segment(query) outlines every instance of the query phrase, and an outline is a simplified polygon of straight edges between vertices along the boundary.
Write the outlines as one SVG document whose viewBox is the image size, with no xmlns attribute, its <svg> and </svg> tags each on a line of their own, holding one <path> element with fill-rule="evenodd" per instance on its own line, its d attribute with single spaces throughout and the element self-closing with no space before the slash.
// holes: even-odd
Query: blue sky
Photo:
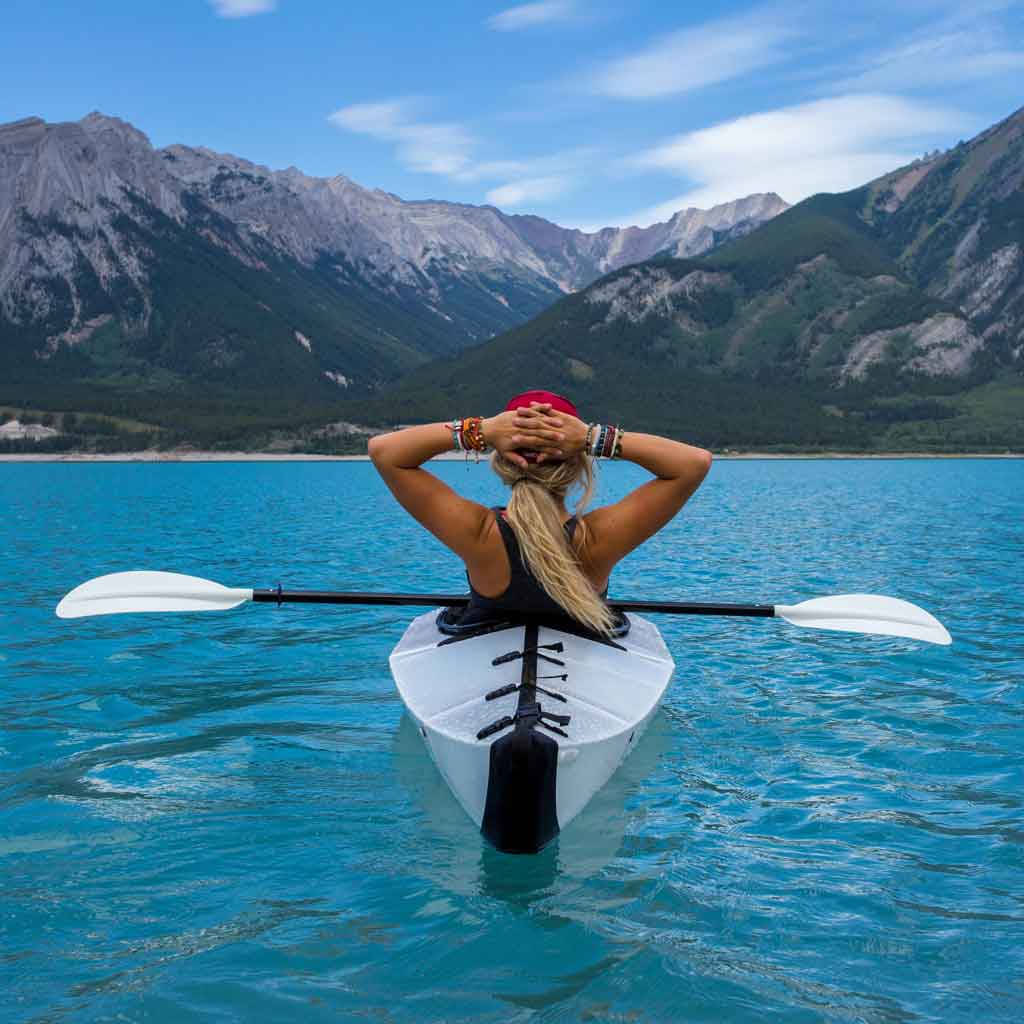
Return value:
<svg viewBox="0 0 1024 1024">
<path fill-rule="evenodd" d="M 479 2 L 347 4 L 334 0 L 91 0 L 5 0 L 0 37 L 0 123 L 35 114 L 51 121 L 77 119 L 94 109 L 131 121 L 158 146 L 181 142 L 233 153 L 277 169 L 292 165 L 318 177 L 340 174 L 409 199 L 433 198 L 494 205 L 580 227 L 654 222 L 689 204 L 704 207 L 757 191 L 775 191 L 791 202 L 817 191 L 849 189 L 926 151 L 956 144 L 1024 104 L 1024 3 L 981 0 L 967 4 L 933 0 L 747 3 L 696 4 L 615 0 L 541 0 L 521 5 Z"/>
</svg>

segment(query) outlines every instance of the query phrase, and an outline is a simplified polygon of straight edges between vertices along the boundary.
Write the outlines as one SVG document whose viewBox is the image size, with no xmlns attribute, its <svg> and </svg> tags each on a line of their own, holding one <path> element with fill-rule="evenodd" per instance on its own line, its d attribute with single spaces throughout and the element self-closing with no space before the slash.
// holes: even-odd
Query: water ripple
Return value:
<svg viewBox="0 0 1024 1024">
<path fill-rule="evenodd" d="M 1024 465 L 1017 462 L 720 462 L 686 514 L 624 562 L 611 587 L 620 596 L 791 602 L 829 592 L 889 592 L 930 607 L 956 637 L 953 649 L 928 648 L 902 639 L 813 633 L 775 622 L 662 617 L 659 623 L 679 665 L 665 703 L 632 758 L 556 843 L 535 858 L 512 858 L 487 849 L 433 767 L 388 678 L 386 656 L 407 621 L 396 609 L 242 608 L 228 614 L 56 621 L 51 608 L 70 585 L 103 572 L 142 567 L 176 569 L 235 585 L 390 590 L 461 590 L 465 581 L 454 559 L 395 507 L 368 465 L 0 465 L 0 570 L 25 584 L 9 595 L 0 635 L 0 975 L 8 1020 L 218 1020 L 675 1021 L 1014 1022 L 1024 1017 L 1024 741 L 1024 601 L 1020 586 Z M 446 464 L 439 472 L 489 505 L 500 498 L 486 470 Z M 634 467 L 611 465 L 601 475 L 608 496 L 641 479 Z"/>
</svg>

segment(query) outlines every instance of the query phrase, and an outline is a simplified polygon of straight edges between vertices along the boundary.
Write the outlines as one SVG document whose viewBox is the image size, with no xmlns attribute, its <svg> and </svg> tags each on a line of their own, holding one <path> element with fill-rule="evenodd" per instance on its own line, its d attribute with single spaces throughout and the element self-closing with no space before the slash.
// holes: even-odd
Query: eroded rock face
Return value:
<svg viewBox="0 0 1024 1024">
<path fill-rule="evenodd" d="M 897 360 L 902 369 L 934 376 L 963 376 L 969 371 L 972 358 L 984 343 L 965 319 L 951 314 L 939 314 L 918 323 L 894 329 L 873 332 L 858 339 L 851 348 L 842 369 L 840 377 L 842 383 L 862 379 L 872 365 L 887 360 Z"/>
<path fill-rule="evenodd" d="M 145 328 L 150 313 L 144 296 L 147 252 L 143 245 L 126 240 L 116 222 L 135 201 L 180 223 L 186 213 L 181 201 L 182 186 L 163 173 L 161 162 L 145 136 L 124 122 L 92 114 L 78 123 L 49 125 L 36 117 L 0 127 L 0 314 L 13 323 L 48 319 L 60 311 L 63 321 L 50 340 L 54 345 L 81 332 L 93 314 L 80 293 L 79 282 L 85 268 L 103 290 L 139 291 L 138 303 L 125 309 L 135 328 Z"/>
<path fill-rule="evenodd" d="M 734 283 L 728 274 L 703 271 L 693 271 L 676 280 L 667 270 L 647 267 L 626 271 L 608 282 L 587 290 L 586 299 L 592 304 L 608 304 L 605 322 L 624 319 L 632 323 L 639 323 L 654 315 L 675 321 L 686 330 L 695 331 L 691 309 L 693 302 L 709 291 L 727 289 Z"/>
<path fill-rule="evenodd" d="M 494 208 L 432 201 L 406 202 L 387 192 L 365 189 L 342 175 L 327 180 L 309 177 L 292 167 L 280 173 L 232 156 L 184 146 L 171 146 L 161 152 L 171 172 L 198 192 L 206 202 L 246 230 L 267 239 L 305 263 L 311 263 L 319 253 L 332 252 L 355 262 L 365 262 L 404 280 L 417 283 L 436 266 L 466 270 L 471 264 L 497 265 L 509 263 L 555 282 L 563 292 L 575 290 L 608 272 L 662 253 L 680 257 L 701 254 L 737 231 L 749 230 L 789 207 L 776 194 L 757 194 L 704 210 L 693 208 L 676 213 L 669 221 L 645 227 L 606 228 L 590 233 L 561 227 L 537 217 L 507 215 Z"/>
<path fill-rule="evenodd" d="M 887 175 L 871 184 L 864 209 L 874 229 L 914 284 L 926 292 L 958 306 L 977 334 L 992 343 L 991 352 L 996 362 L 1019 366 L 1018 347 L 1024 328 L 1024 108 L 958 146 Z"/>
<path fill-rule="evenodd" d="M 269 249 L 308 268 L 323 266 L 340 280 L 391 297 L 418 295 L 423 317 L 443 319 L 470 341 L 485 338 L 495 317 L 474 318 L 457 304 L 480 302 L 461 293 L 473 288 L 500 309 L 496 326 L 511 326 L 537 311 L 544 299 L 585 286 L 605 272 L 662 252 L 688 256 L 704 251 L 732 233 L 748 230 L 787 207 L 777 195 L 755 195 L 703 211 L 691 208 L 649 228 L 609 228 L 590 233 L 560 227 L 536 217 L 509 216 L 494 208 L 441 202 L 405 202 L 390 193 L 366 189 L 345 177 L 311 178 L 293 167 L 280 172 L 209 149 L 177 145 L 156 151 L 144 134 L 122 120 L 94 113 L 75 123 L 49 124 L 36 117 L 0 126 L 0 316 L 14 324 L 46 322 L 52 327 L 42 355 L 84 336 L 97 316 L 109 311 L 95 306 L 93 291 L 118 296 L 118 319 L 128 331 L 144 335 L 152 322 L 151 279 L 154 257 L 143 230 L 160 217 L 201 236 L 250 269 L 264 270 Z"/>
<path fill-rule="evenodd" d="M 890 213 L 895 212 L 935 166 L 936 159 L 920 161 L 904 171 L 892 176 L 889 182 L 889 189 L 882 202 L 885 210 Z"/>
<path fill-rule="evenodd" d="M 788 278 L 764 290 L 750 290 L 730 272 L 688 268 L 688 264 L 650 263 L 627 268 L 582 292 L 580 299 L 601 314 L 586 327 L 592 337 L 603 337 L 625 325 L 640 325 L 656 350 L 667 329 L 691 336 L 701 366 L 730 372 L 751 373 L 764 366 L 787 370 L 794 376 L 840 386 L 863 379 L 871 368 L 883 362 L 896 373 L 954 377 L 966 375 L 984 340 L 965 317 L 943 311 L 887 329 L 856 331 L 857 323 L 879 316 L 877 311 L 907 303 L 908 311 L 914 308 L 913 287 L 889 274 L 862 278 L 844 272 L 837 262 L 823 254 L 797 264 Z M 686 361 L 689 342 L 675 333 L 678 357 Z M 705 345 L 707 332 L 717 331 L 717 343 L 709 349 Z"/>
<path fill-rule="evenodd" d="M 51 439 L 60 433 L 57 429 L 39 424 L 23 424 L 16 419 L 0 425 L 0 440 L 10 441 L 15 440 L 28 440 L 39 441 Z"/>
<path fill-rule="evenodd" d="M 774 193 L 756 194 L 705 210 L 693 208 L 677 212 L 669 221 L 647 227 L 608 228 L 591 235 L 581 233 L 577 243 L 581 251 L 589 255 L 601 275 L 631 264 L 647 260 L 658 254 L 684 258 L 700 255 L 729 238 L 744 234 L 787 209 L 789 205 Z"/>
<path fill-rule="evenodd" d="M 988 258 L 976 263 L 964 261 L 943 291 L 943 297 L 956 301 L 968 316 L 972 317 L 989 315 L 1005 299 L 1007 291 L 1021 276 L 1024 265 L 1021 245 L 1013 243 L 992 253 Z"/>
</svg>

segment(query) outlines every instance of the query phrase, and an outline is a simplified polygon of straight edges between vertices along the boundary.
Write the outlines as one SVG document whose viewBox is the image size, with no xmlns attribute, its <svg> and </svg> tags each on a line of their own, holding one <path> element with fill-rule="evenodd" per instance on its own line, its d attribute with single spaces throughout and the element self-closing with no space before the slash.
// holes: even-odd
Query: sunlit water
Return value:
<svg viewBox="0 0 1024 1024">
<path fill-rule="evenodd" d="M 229 613 L 56 620 L 52 607 L 68 588 L 99 573 L 141 567 L 195 573 L 230 585 L 413 591 L 461 589 L 458 563 L 395 507 L 368 464 L 0 465 L 0 1015 L 6 1021 L 334 1021 L 338 1019 L 484 1021 L 1012 1021 L 1024 1017 L 1024 785 L 1022 594 L 1024 463 L 1007 461 L 720 461 L 692 506 L 612 577 L 613 597 L 784 602 L 843 591 L 893 594 L 927 606 L 949 626 L 955 646 L 807 631 L 769 620 L 658 618 L 678 671 L 648 735 L 610 784 L 550 848 L 534 858 L 497 855 L 486 846 L 438 776 L 389 679 L 386 660 L 411 610 L 248 605 Z M 447 463 L 437 471 L 462 490 L 491 504 L 501 499 L 488 470 Z M 614 464 L 602 474 L 605 499 L 642 479 L 635 467 Z"/>
</svg>

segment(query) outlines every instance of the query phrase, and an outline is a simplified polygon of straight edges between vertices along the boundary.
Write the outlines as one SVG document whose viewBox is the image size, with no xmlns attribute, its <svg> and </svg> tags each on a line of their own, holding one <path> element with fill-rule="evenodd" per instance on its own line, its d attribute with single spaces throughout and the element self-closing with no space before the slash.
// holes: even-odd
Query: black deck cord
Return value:
<svg viewBox="0 0 1024 1024">
<path fill-rule="evenodd" d="M 489 692 L 485 696 L 485 701 L 491 701 L 509 695 L 521 689 L 522 684 L 511 683 Z M 561 702 L 566 703 L 568 699 L 563 695 L 535 684 L 536 690 Z M 567 673 L 562 675 L 546 676 L 537 677 L 544 679 L 553 678 L 567 681 Z"/>
<path fill-rule="evenodd" d="M 546 650 L 550 650 L 560 654 L 565 648 L 561 641 L 538 646 L 536 642 L 537 627 L 535 623 L 527 625 L 527 636 L 532 628 L 534 635 L 534 640 L 532 647 L 527 640 L 522 651 L 511 651 L 492 659 L 492 666 L 497 666 L 522 658 L 526 660 L 528 655 L 533 655 L 535 660 L 541 658 L 550 663 L 563 667 L 565 662 L 539 652 Z"/>
<path fill-rule="evenodd" d="M 526 624 L 523 650 L 506 654 L 493 660 L 492 665 L 502 664 L 520 657 L 524 660 L 521 681 L 518 685 L 519 699 L 514 715 L 504 717 L 479 731 L 476 738 L 483 739 L 510 726 L 523 722 L 528 729 L 539 725 L 566 738 L 568 734 L 558 727 L 568 725 L 572 717 L 545 712 L 537 701 L 537 662 L 540 657 L 563 666 L 563 663 L 540 653 L 538 645 L 539 629 L 536 621 Z M 564 648 L 560 641 L 553 644 L 543 645 L 543 649 L 549 649 L 561 652 Z"/>
</svg>

